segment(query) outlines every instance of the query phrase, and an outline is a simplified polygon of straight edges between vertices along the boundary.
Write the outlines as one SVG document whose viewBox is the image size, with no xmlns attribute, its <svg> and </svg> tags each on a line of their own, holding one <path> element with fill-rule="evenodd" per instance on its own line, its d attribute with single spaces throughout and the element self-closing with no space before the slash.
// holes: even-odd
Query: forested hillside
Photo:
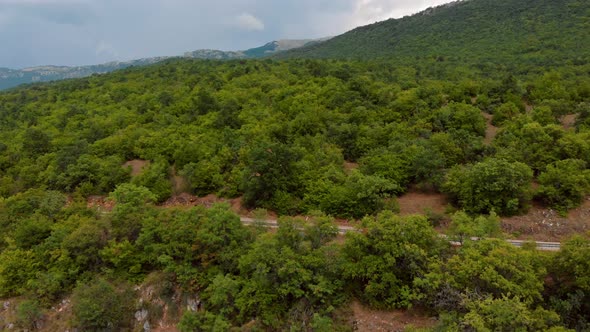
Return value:
<svg viewBox="0 0 590 332">
<path fill-rule="evenodd" d="M 567 61 L 575 63 L 586 63 L 590 57 L 590 50 L 587 46 L 590 42 L 590 2 L 582 0 L 468 0 L 455 2 L 427 10 L 416 15 L 397 19 L 393 19 L 358 28 L 323 43 L 288 52 L 278 56 L 297 58 L 355 58 L 359 59 L 394 58 L 406 62 L 418 59 L 433 58 L 439 61 L 449 61 L 484 66 L 488 63 L 505 65 L 519 69 L 515 64 L 526 65 L 525 69 L 529 70 L 533 67 L 561 64 Z"/>
<path fill-rule="evenodd" d="M 268 329 L 347 329 L 346 314 L 336 310 L 354 296 L 375 307 L 403 308 L 416 304 L 445 317 L 440 324 L 451 326 L 502 326 L 499 309 L 509 305 L 519 307 L 517 326 L 527 326 L 530 331 L 557 325 L 587 328 L 587 270 L 588 240 L 578 239 L 557 255 L 545 257 L 494 241 L 469 244 L 455 252 L 439 241 L 432 227 L 438 218 L 395 216 L 396 198 L 411 186 L 446 193 L 460 212 L 454 216 L 450 232 L 463 241 L 468 236 L 499 236 L 497 216 L 524 213 L 533 198 L 564 213 L 581 203 L 590 190 L 589 66 L 568 65 L 540 75 L 514 76 L 505 71 L 487 74 L 435 61 L 405 67 L 386 62 L 297 61 L 220 61 L 174 60 L 149 67 L 128 69 L 103 76 L 21 88 L 0 94 L 1 193 L 0 296 L 24 296 L 15 321 L 22 325 L 32 321 L 42 325 L 45 309 L 74 290 L 71 325 L 95 331 L 113 324 L 130 328 L 135 296 L 128 283 L 167 284 L 158 297 L 181 299 L 200 294 L 205 309 L 182 315 L 181 330 L 219 329 L 250 324 Z M 307 214 L 317 216 L 305 227 L 295 220 L 282 219 L 278 233 L 269 235 L 259 228 L 248 229 L 226 208 L 165 211 L 151 206 L 173 195 L 172 175 L 185 177 L 190 192 L 200 195 L 214 193 L 225 198 L 241 196 L 246 207 L 271 209 L 282 215 Z M 365 218 L 366 233 L 348 236 L 344 244 L 332 241 L 336 233 L 328 216 Z M 116 204 L 112 213 L 102 214 L 86 207 L 86 196 L 109 194 Z M 162 320 L 162 298 L 151 298 L 147 323 Z M 134 177 L 123 163 L 137 159 L 150 161 L 148 169 Z M 484 275 L 464 264 L 500 264 Z M 567 114 L 577 114 L 576 126 L 566 129 L 560 121 Z M 489 137 L 487 117 L 500 128 L 496 137 Z M 96 303 L 105 310 L 99 320 L 91 309 Z M 543 284 L 549 278 L 568 282 Z M 465 279 L 449 280 L 463 271 Z M 127 310 L 108 311 L 113 305 Z M 381 262 L 388 254 L 398 258 Z"/>
<path fill-rule="evenodd" d="M 18 69 L 0 68 L 0 90 L 8 89 L 23 84 L 54 81 L 76 78 L 81 78 L 97 74 L 102 74 L 130 67 L 145 66 L 159 62 L 168 59 L 181 57 L 180 55 L 174 57 L 168 56 L 154 57 L 121 62 L 117 61 L 96 65 L 68 67 L 69 66 L 43 66 Z M 327 38 L 315 40 L 311 39 L 305 40 L 285 40 L 273 41 L 261 46 L 242 51 L 226 51 L 206 49 L 202 49 L 190 52 L 185 52 L 182 57 L 187 58 L 221 60 L 255 58 L 260 58 L 291 49 L 313 44 Z"/>
<path fill-rule="evenodd" d="M 379 310 L 410 309 L 425 316 L 432 331 L 586 331 L 590 329 L 590 234 L 582 234 L 562 243 L 560 252 L 539 252 L 530 244 L 518 249 L 504 241 L 499 217 L 525 214 L 531 205 L 548 207 L 564 215 L 587 200 L 590 193 L 590 68 L 587 39 L 587 4 L 581 1 L 542 1 L 470 0 L 411 17 L 365 27 L 305 51 L 335 50 L 313 56 L 382 58 L 369 60 L 302 59 L 209 61 L 177 58 L 149 66 L 67 81 L 31 85 L 0 93 L 0 310 L 0 330 L 97 331 L 353 331 L 356 325 L 349 305 L 353 300 Z M 423 215 L 400 216 L 397 198 L 411 190 L 442 194 L 450 201 L 445 214 L 425 210 Z M 246 227 L 228 205 L 171 207 L 161 204 L 179 193 L 239 199 L 255 221 Z M 340 237 L 334 218 L 346 219 L 358 229 Z M 388 31 L 397 29 L 395 46 L 380 35 L 364 34 L 371 29 Z M 539 39 L 523 52 L 522 41 L 533 27 Z M 267 229 L 262 220 L 278 215 L 278 229 Z M 484 38 L 474 41 L 467 32 L 491 29 Z M 97 209 L 88 202 L 107 200 L 108 208 Z M 339 48 L 351 42 L 364 52 Z M 529 17 L 531 26 L 521 25 L 521 17 Z M 473 53 L 460 42 L 471 40 Z"/>
</svg>

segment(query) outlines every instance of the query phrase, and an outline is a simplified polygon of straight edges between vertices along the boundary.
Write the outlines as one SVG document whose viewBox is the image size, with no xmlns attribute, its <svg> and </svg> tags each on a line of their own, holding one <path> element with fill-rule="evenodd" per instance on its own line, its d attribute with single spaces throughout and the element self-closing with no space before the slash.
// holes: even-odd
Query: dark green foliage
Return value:
<svg viewBox="0 0 590 332">
<path fill-rule="evenodd" d="M 510 120 L 522 112 L 520 110 L 513 102 L 509 102 L 501 105 L 494 109 L 493 113 L 493 117 L 492 124 L 497 126 L 502 125 L 506 121 Z"/>
<path fill-rule="evenodd" d="M 136 254 L 142 258 L 131 256 L 126 269 L 134 268 L 138 261 L 142 262 L 144 268 L 158 268 L 175 274 L 179 282 L 188 289 L 193 290 L 207 286 L 217 273 L 227 273 L 234 272 L 237 268 L 237 260 L 241 252 L 248 247 L 252 240 L 249 233 L 244 227 L 236 215 L 228 211 L 226 205 L 214 206 L 211 210 L 197 209 L 186 211 L 168 211 L 163 213 L 156 218 L 147 218 L 142 221 L 142 228 L 136 243 L 139 249 Z"/>
<path fill-rule="evenodd" d="M 417 216 L 403 218 L 388 212 L 381 214 L 375 218 L 368 218 L 363 221 L 367 229 L 365 234 L 349 233 L 343 250 L 345 262 L 343 266 L 343 274 L 352 284 L 362 298 L 373 306 L 389 308 L 408 308 L 419 296 L 412 284 L 414 279 L 426 273 L 428 266 L 439 254 L 441 247 L 436 234 L 430 226 L 426 218 Z"/>
<path fill-rule="evenodd" d="M 343 179 L 343 183 L 335 182 L 328 180 L 318 182 L 314 184 L 309 193 L 305 198 L 308 205 L 332 215 L 350 218 L 361 218 L 379 211 L 383 209 L 385 205 L 383 198 L 388 197 L 388 193 L 399 192 L 401 189 L 397 184 L 377 176 L 367 176 L 357 171 L 353 171 L 350 176 Z"/>
<path fill-rule="evenodd" d="M 545 202 L 549 206 L 563 213 L 580 205 L 590 190 L 590 170 L 586 170 L 586 162 L 575 159 L 568 159 L 566 160 L 558 161 L 553 164 L 547 166 L 546 170 L 540 174 L 538 180 L 540 185 L 537 192 L 537 196 Z"/>
<path fill-rule="evenodd" d="M 521 163 L 513 163 L 500 159 L 489 158 L 479 163 L 466 166 L 453 168 L 447 175 L 444 185 L 444 190 L 465 210 L 470 213 L 489 213 L 493 211 L 503 215 L 514 214 L 524 209 L 530 198 L 530 187 L 533 174 L 529 167 Z"/>
<path fill-rule="evenodd" d="M 338 309 L 354 296 L 378 308 L 424 307 L 457 329 L 526 330 L 553 328 L 558 313 L 563 325 L 580 330 L 588 329 L 588 241 L 576 239 L 553 257 L 513 247 L 499 240 L 470 241 L 469 237 L 501 237 L 497 215 L 517 214 L 527 209 L 532 181 L 540 184 L 538 195 L 549 206 L 567 210 L 586 195 L 586 169 L 590 159 L 590 90 L 586 18 L 590 15 L 586 1 L 475 0 L 449 5 L 412 17 L 375 24 L 316 46 L 327 51 L 313 56 L 375 57 L 392 53 L 400 56 L 364 62 L 327 60 L 201 61 L 174 59 L 156 65 L 76 80 L 31 86 L 0 93 L 0 297 L 38 298 L 39 304 L 23 302 L 22 317 L 38 317 L 40 305 L 50 307 L 73 292 L 75 323 L 81 331 L 134 329 L 127 285 L 104 280 L 122 280 L 138 285 L 152 284 L 172 311 L 179 308 L 175 299 L 198 294 L 204 305 L 199 312 L 185 312 L 179 326 L 183 331 L 228 329 L 315 331 L 339 330 Z M 395 196 L 415 188 L 446 192 L 451 200 L 466 211 L 452 217 L 449 236 L 465 244 L 453 249 L 430 226 L 441 223 L 442 215 L 399 217 L 390 212 L 398 210 Z M 228 207 L 162 208 L 157 204 L 187 189 L 191 194 L 241 198 L 248 208 L 266 208 L 279 215 L 278 230 L 269 233 L 260 223 L 248 229 Z M 333 218 L 366 218 L 359 232 L 351 232 L 344 244 L 338 240 Z M 87 208 L 87 196 L 108 194 L 116 204 L 113 210 Z M 125 162 L 138 159 L 151 161 L 142 174 L 131 176 Z M 578 113 L 575 129 L 560 123 Z M 309 220 L 285 217 L 298 214 L 308 215 Z M 493 113 L 496 128 L 485 123 Z M 354 50 L 346 54 L 337 53 L 353 45 Z"/>
<path fill-rule="evenodd" d="M 117 288 L 108 281 L 101 278 L 98 278 L 90 282 L 79 284 L 75 289 L 72 296 L 72 303 L 74 318 L 73 326 L 86 331 L 120 331 L 124 328 L 129 328 L 131 324 L 131 315 L 133 308 L 133 293 L 128 287 Z"/>
<path fill-rule="evenodd" d="M 203 318 L 217 316 L 216 321 L 220 319 L 228 320 L 239 326 L 250 321 L 252 317 L 257 317 L 257 327 L 278 329 L 308 329 L 315 324 L 326 325 L 326 318 L 321 322 L 314 317 L 313 313 L 329 314 L 331 307 L 343 302 L 342 283 L 339 279 L 339 255 L 337 247 L 328 244 L 335 236 L 336 232 L 329 218 L 319 216 L 306 225 L 296 219 L 286 218 L 279 220 L 279 229 L 276 235 L 268 233 L 260 236 L 249 250 L 243 252 L 239 260 L 239 269 L 233 274 L 218 274 L 203 294 L 205 300 L 211 313 L 200 315 L 189 314 L 190 320 L 197 322 L 199 316 Z"/>
<path fill-rule="evenodd" d="M 358 28 L 327 41 L 276 55 L 280 58 L 352 58 L 369 59 L 394 58 L 411 62 L 417 59 L 433 63 L 474 64 L 480 68 L 518 65 L 522 68 L 556 64 L 566 61 L 572 61 L 586 63 L 590 55 L 588 48 L 578 46 L 588 44 L 590 36 L 582 31 L 587 30 L 588 2 L 581 0 L 562 0 L 558 1 L 546 0 L 499 0 L 495 1 L 462 1 L 431 8 L 419 14 L 398 19 L 392 19 Z M 541 93 L 550 92 L 547 97 L 554 96 L 553 90 L 544 89 Z"/>
<path fill-rule="evenodd" d="M 283 144 L 269 144 L 264 142 L 256 146 L 250 151 L 244 173 L 242 188 L 244 192 L 244 203 L 250 207 L 257 206 L 272 207 L 266 204 L 272 204 L 273 200 L 281 199 L 281 195 L 283 195 L 298 189 L 298 184 L 292 182 L 296 171 L 295 167 L 295 163 L 299 158 L 299 152 Z M 288 210 L 281 213 L 290 213 Z"/>
<path fill-rule="evenodd" d="M 525 163 L 537 173 L 543 170 L 549 164 L 560 159 L 560 154 L 564 149 L 561 148 L 559 142 L 563 140 L 566 132 L 559 126 L 552 124 L 543 126 L 539 123 L 533 121 L 529 116 L 520 116 L 507 123 L 503 130 L 499 133 L 494 142 L 494 145 L 497 150 L 497 156 L 503 159 Z"/>
<path fill-rule="evenodd" d="M 183 315 L 178 325 L 179 330 L 182 332 L 221 332 L 228 331 L 232 324 L 229 323 L 221 316 L 216 315 L 209 312 L 196 312 L 186 311 Z"/>
<path fill-rule="evenodd" d="M 590 241 L 587 237 L 577 236 L 562 245 L 562 249 L 552 260 L 548 268 L 554 283 L 549 285 L 547 294 L 551 294 L 550 300 L 551 308 L 560 314 L 565 325 L 571 328 L 582 331 L 590 329 Z"/>
<path fill-rule="evenodd" d="M 50 151 L 51 147 L 51 140 L 48 134 L 40 129 L 32 127 L 26 130 L 23 135 L 23 144 L 22 148 L 24 152 L 32 156 L 44 154 Z"/>
<path fill-rule="evenodd" d="M 52 226 L 52 221 L 42 215 L 36 215 L 32 217 L 21 221 L 16 226 L 13 234 L 15 243 L 16 246 L 23 249 L 30 249 L 34 246 L 39 244 L 50 235 Z"/>
<path fill-rule="evenodd" d="M 163 202 L 171 196 L 172 192 L 172 186 L 169 180 L 170 166 L 165 160 L 157 160 L 150 164 L 150 166 L 139 175 L 132 180 L 134 184 L 145 187 L 151 191 L 155 196 L 157 202 Z"/>
</svg>

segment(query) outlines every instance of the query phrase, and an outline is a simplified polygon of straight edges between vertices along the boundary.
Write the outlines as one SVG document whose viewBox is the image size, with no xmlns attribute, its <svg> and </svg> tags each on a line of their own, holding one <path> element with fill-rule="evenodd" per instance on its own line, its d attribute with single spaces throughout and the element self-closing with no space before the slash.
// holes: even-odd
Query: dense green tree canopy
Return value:
<svg viewBox="0 0 590 332">
<path fill-rule="evenodd" d="M 132 329 L 132 309 L 149 307 L 151 315 L 175 307 L 180 330 L 232 330 L 348 331 L 345 307 L 354 298 L 374 308 L 422 307 L 427 312 L 441 315 L 440 330 L 559 330 L 559 325 L 580 330 L 588 329 L 590 302 L 588 242 L 583 236 L 565 244 L 559 253 L 545 255 L 531 249 L 520 249 L 493 237 L 502 237 L 498 215 L 519 214 L 534 202 L 564 213 L 581 203 L 588 193 L 590 157 L 590 69 L 587 44 L 587 2 L 576 0 L 472 0 L 440 8 L 413 17 L 375 24 L 316 47 L 332 50 L 312 56 L 326 56 L 354 46 L 348 57 L 375 58 L 394 51 L 402 55 L 365 61 L 313 60 L 199 61 L 175 58 L 156 65 L 75 80 L 27 86 L 0 93 L 0 297 L 18 299 L 18 328 L 33 328 L 56 303 L 70 297 L 74 306 L 71 326 L 84 330 Z M 441 237 L 431 225 L 444 216 L 397 216 L 396 196 L 415 190 L 431 190 L 446 195 L 459 211 L 440 225 L 450 238 Z M 169 197 L 184 194 L 236 199 L 249 209 L 264 208 L 279 220 L 272 230 L 260 224 L 246 227 L 228 205 L 169 208 Z M 162 299 L 137 303 L 129 285 L 150 285 L 144 293 L 162 293 Z M 358 228 L 340 239 L 334 218 L 358 219 Z M 185 309 L 188 296 L 202 300 L 199 310 Z M 101 208 L 89 208 L 89 200 L 107 203 Z M 393 37 L 369 39 L 374 32 Z M 449 240 L 461 242 L 461 247 L 450 247 Z"/>
</svg>

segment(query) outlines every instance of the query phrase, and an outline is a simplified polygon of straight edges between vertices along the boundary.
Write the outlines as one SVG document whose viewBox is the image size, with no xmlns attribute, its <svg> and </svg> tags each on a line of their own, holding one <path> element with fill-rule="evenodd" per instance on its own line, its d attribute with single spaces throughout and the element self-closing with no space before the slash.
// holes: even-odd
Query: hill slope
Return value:
<svg viewBox="0 0 590 332">
<path fill-rule="evenodd" d="M 281 52 L 306 46 L 313 45 L 317 43 L 328 39 L 327 37 L 322 39 L 283 40 L 273 41 L 261 46 L 242 51 L 227 51 L 204 49 L 185 53 L 184 56 L 188 58 L 203 59 L 214 59 L 221 60 L 253 58 L 259 58 L 272 55 Z"/>
<path fill-rule="evenodd" d="M 16 69 L 0 68 L 0 90 L 6 89 L 23 84 L 40 82 L 44 82 L 67 79 L 87 77 L 93 74 L 102 74 L 133 66 L 143 66 L 153 64 L 171 57 L 154 57 L 152 58 L 141 59 L 123 62 L 113 62 L 96 65 L 68 67 L 70 66 L 43 66 L 26 68 L 18 70 Z"/>
<path fill-rule="evenodd" d="M 152 64 L 174 57 L 154 57 L 122 62 L 113 62 L 97 65 L 69 67 L 70 66 L 43 66 L 27 68 L 18 70 L 16 69 L 0 68 L 0 90 L 6 89 L 23 84 L 41 82 L 53 81 L 66 79 L 87 77 L 93 74 L 102 74 L 134 66 L 143 66 Z M 303 40 L 285 40 L 273 41 L 259 47 L 253 48 L 243 51 L 227 51 L 203 49 L 190 52 L 186 52 L 183 56 L 186 58 L 222 60 L 252 58 L 258 58 L 268 56 L 273 54 L 316 43 L 325 39 L 314 40 L 310 39 Z"/>
<path fill-rule="evenodd" d="M 449 4 L 434 8 L 430 8 L 418 14 L 400 19 L 393 19 L 358 28 L 325 42 L 284 53 L 277 57 L 340 58 L 390 58 L 413 59 L 417 57 L 433 57 L 441 61 L 451 59 L 473 62 L 489 61 L 507 63 L 518 57 L 520 61 L 531 61 L 538 65 L 565 60 L 587 61 L 590 51 L 590 2 L 579 0 L 468 0 Z"/>
</svg>

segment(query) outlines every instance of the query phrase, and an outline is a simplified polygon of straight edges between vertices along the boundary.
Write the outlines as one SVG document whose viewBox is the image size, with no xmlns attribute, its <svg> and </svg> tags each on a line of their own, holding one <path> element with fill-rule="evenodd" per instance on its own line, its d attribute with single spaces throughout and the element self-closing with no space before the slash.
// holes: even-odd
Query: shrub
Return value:
<svg viewBox="0 0 590 332">
<path fill-rule="evenodd" d="M 580 205 L 585 196 L 590 189 L 590 171 L 586 169 L 586 164 L 584 161 L 575 159 L 567 159 L 548 165 L 545 171 L 541 173 L 538 179 L 540 185 L 537 195 L 545 204 L 563 213 Z"/>
<path fill-rule="evenodd" d="M 525 164 L 518 162 L 511 162 L 500 159 L 489 158 L 482 162 L 466 166 L 456 166 L 448 173 L 442 189 L 469 214 L 487 214 L 494 211 L 502 215 L 513 215 L 524 209 L 525 205 L 530 199 L 530 186 L 533 175 L 532 170 Z"/>
<path fill-rule="evenodd" d="M 109 282 L 101 278 L 85 283 L 79 284 L 75 289 L 72 296 L 72 308 L 74 316 L 73 324 L 76 328 L 86 331 L 117 331 L 124 328 L 129 327 L 132 321 L 132 312 L 134 303 L 133 298 L 133 293 L 127 286 L 123 286 L 119 289 Z"/>
</svg>

